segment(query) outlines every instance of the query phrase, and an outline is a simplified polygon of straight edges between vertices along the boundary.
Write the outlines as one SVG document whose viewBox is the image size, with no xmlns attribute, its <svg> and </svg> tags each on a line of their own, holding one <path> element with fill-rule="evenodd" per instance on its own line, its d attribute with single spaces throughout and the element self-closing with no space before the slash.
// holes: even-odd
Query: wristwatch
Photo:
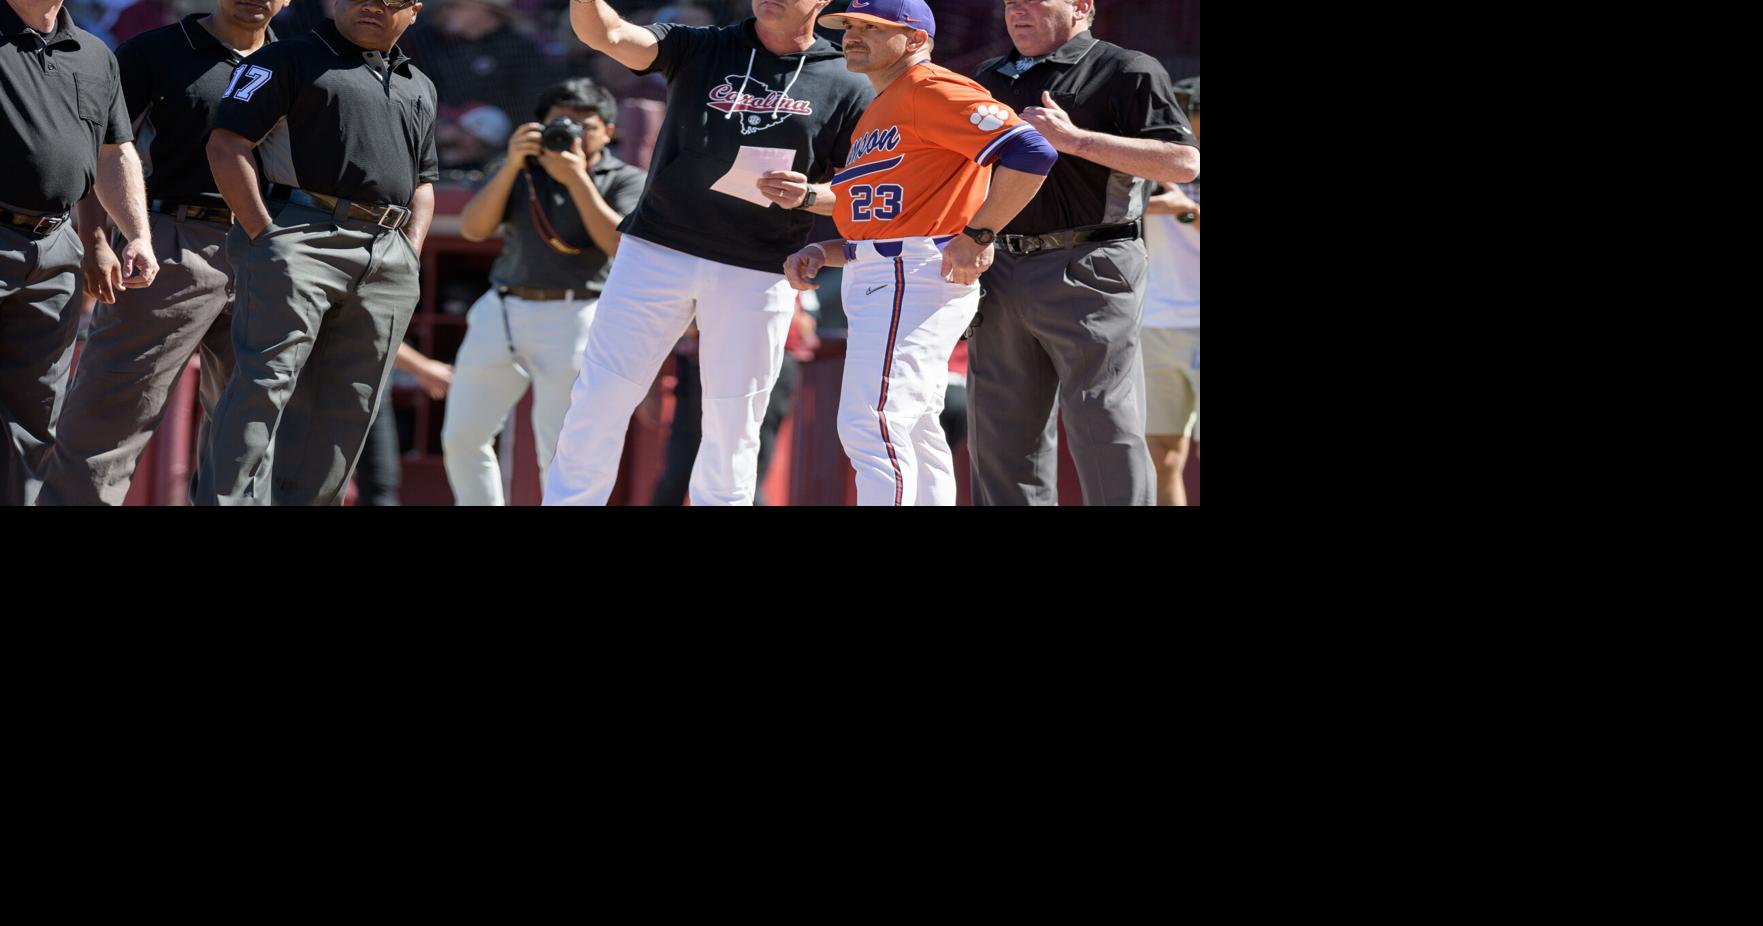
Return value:
<svg viewBox="0 0 1763 926">
<path fill-rule="evenodd" d="M 808 209 L 814 205 L 817 199 L 817 194 L 813 187 L 809 186 L 806 191 L 805 199 L 797 206 L 792 208 L 799 210 L 804 210 Z"/>
<path fill-rule="evenodd" d="M 988 229 L 978 229 L 971 227 L 963 228 L 963 233 L 982 246 L 993 244 L 997 234 L 992 230 Z"/>
</svg>

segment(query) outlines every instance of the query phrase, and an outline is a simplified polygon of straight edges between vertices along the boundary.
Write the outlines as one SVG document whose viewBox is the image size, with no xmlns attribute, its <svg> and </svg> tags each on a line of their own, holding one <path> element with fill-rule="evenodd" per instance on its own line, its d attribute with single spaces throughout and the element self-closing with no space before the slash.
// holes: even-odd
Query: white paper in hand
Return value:
<svg viewBox="0 0 1763 926">
<path fill-rule="evenodd" d="M 772 200 L 759 191 L 756 183 L 762 174 L 772 171 L 791 170 L 796 152 L 790 149 L 755 147 L 743 145 L 740 149 L 736 161 L 729 171 L 710 186 L 711 190 L 731 195 L 764 208 L 773 204 Z"/>
</svg>

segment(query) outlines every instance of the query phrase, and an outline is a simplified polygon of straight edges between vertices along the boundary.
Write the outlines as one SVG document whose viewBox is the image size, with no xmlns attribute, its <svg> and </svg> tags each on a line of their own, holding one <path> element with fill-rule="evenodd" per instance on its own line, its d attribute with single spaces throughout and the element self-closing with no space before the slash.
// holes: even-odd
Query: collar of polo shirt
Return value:
<svg viewBox="0 0 1763 926">
<path fill-rule="evenodd" d="M 10 4 L 0 3 L 0 32 L 9 42 L 28 31 L 36 35 L 35 29 L 29 29 Z M 55 31 L 43 37 L 49 45 L 65 41 L 77 43 L 77 39 L 73 33 L 74 23 L 65 3 L 58 12 Z"/>
<path fill-rule="evenodd" d="M 1049 54 L 1035 59 L 1036 63 L 1047 62 L 1066 64 L 1075 63 L 1083 58 L 1094 46 L 1098 41 L 1090 30 L 1086 30 L 1074 36 L 1063 45 Z M 1018 52 L 1013 50 L 995 65 L 991 70 L 1000 70 L 1011 63 L 1026 58 Z"/>
<path fill-rule="evenodd" d="M 356 55 L 364 56 L 371 52 L 378 54 L 377 50 L 364 48 L 355 44 L 342 35 L 333 20 L 325 19 L 314 33 L 333 53 L 341 57 Z M 394 44 L 390 53 L 385 54 L 385 58 L 390 62 L 394 70 L 399 70 L 408 75 L 411 59 L 404 53 L 398 44 Z"/>
<path fill-rule="evenodd" d="M 178 24 L 187 42 L 192 50 L 221 46 L 221 41 L 197 21 L 210 14 L 198 12 L 186 15 Z M 273 28 L 266 27 L 264 39 L 265 45 L 278 40 Z"/>
<path fill-rule="evenodd" d="M 621 166 L 625 166 L 625 162 L 620 161 L 610 150 L 603 149 L 599 161 L 589 171 L 594 174 L 609 172 Z"/>
</svg>

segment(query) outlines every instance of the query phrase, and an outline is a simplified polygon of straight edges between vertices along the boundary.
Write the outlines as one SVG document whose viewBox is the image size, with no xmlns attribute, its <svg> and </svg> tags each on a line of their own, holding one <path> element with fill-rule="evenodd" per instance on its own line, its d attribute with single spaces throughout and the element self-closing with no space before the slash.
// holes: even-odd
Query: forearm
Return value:
<svg viewBox="0 0 1763 926">
<path fill-rule="evenodd" d="M 615 10 L 603 0 L 573 0 L 570 7 L 570 18 L 573 29 L 578 38 L 591 48 L 603 52 L 611 43 L 611 32 L 624 22 Z"/>
<path fill-rule="evenodd" d="M 650 30 L 625 22 L 606 0 L 572 0 L 570 7 L 570 19 L 576 35 L 592 49 L 606 53 L 632 70 L 643 70 L 650 66 L 656 58 L 658 41 Z"/>
<path fill-rule="evenodd" d="M 1174 215 L 1181 211 L 1178 207 L 1179 200 L 1174 194 L 1161 194 L 1147 199 L 1145 211 L 1146 215 Z"/>
<path fill-rule="evenodd" d="M 206 150 L 206 155 L 219 192 L 235 215 L 236 221 L 253 239 L 269 225 L 271 218 L 259 192 L 260 182 L 252 152 L 255 145 L 240 135 L 223 129 L 215 129 L 211 134 Z"/>
<path fill-rule="evenodd" d="M 594 245 L 610 257 L 615 255 L 622 239 L 617 229 L 623 218 L 604 198 L 586 176 L 576 176 L 568 186 L 572 200 Z"/>
<path fill-rule="evenodd" d="M 996 230 L 1001 229 L 1017 216 L 1035 196 L 1046 179 L 1042 175 L 1027 173 L 1000 166 L 994 170 L 987 199 L 969 223 L 969 227 Z"/>
<path fill-rule="evenodd" d="M 461 213 L 461 237 L 474 242 L 486 240 L 494 234 L 506 212 L 509 197 L 520 166 L 510 161 L 467 203 Z"/>
<path fill-rule="evenodd" d="M 446 364 L 427 357 L 407 342 L 400 342 L 395 355 L 394 363 L 396 367 L 415 377 L 423 390 L 433 399 L 445 398 L 450 388 L 452 379 L 452 368 Z"/>
<path fill-rule="evenodd" d="M 1070 154 L 1126 174 L 1170 184 L 1188 182 L 1199 175 L 1199 150 L 1195 147 L 1152 139 L 1129 138 L 1096 132 L 1083 132 L 1077 136 L 1075 142 L 1059 149 L 1062 154 Z"/>
<path fill-rule="evenodd" d="M 817 198 L 813 206 L 809 207 L 804 211 L 823 216 L 832 216 L 837 200 L 837 193 L 829 182 L 825 184 L 811 184 L 810 188 L 815 191 Z"/>
<path fill-rule="evenodd" d="M 843 267 L 847 264 L 844 247 L 847 241 L 842 238 L 815 243 L 825 256 L 824 267 Z"/>
<path fill-rule="evenodd" d="M 74 214 L 78 232 L 88 251 L 98 247 L 108 248 L 108 232 L 105 222 L 104 209 L 97 196 L 91 194 L 75 205 Z"/>
<path fill-rule="evenodd" d="M 149 237 L 143 177 L 139 159 L 131 142 L 118 145 L 103 145 L 101 149 L 95 186 L 99 201 L 126 238 L 135 240 Z"/>
<path fill-rule="evenodd" d="M 408 238 L 416 251 L 420 254 L 433 218 L 434 206 L 434 195 L 433 184 L 424 182 L 414 190 L 409 206 L 411 217 L 403 232 Z"/>
<path fill-rule="evenodd" d="M 424 369 L 431 360 L 406 342 L 401 341 L 396 352 L 394 363 L 397 368 L 413 374 Z"/>
</svg>

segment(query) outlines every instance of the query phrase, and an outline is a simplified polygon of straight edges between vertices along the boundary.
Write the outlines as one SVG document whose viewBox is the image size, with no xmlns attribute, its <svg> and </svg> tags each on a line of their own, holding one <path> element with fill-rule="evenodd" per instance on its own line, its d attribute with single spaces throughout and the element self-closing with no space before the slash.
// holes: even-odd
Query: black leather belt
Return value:
<svg viewBox="0 0 1763 926">
<path fill-rule="evenodd" d="M 71 219 L 70 212 L 54 216 L 31 215 L 0 209 L 0 222 L 18 228 L 27 234 L 40 238 L 52 234 Z"/>
<path fill-rule="evenodd" d="M 330 213 L 335 217 L 347 217 L 371 222 L 383 228 L 394 230 L 403 228 L 411 220 L 411 212 L 407 207 L 390 204 L 379 204 L 365 205 L 351 201 L 276 184 L 271 184 L 268 197 L 273 201 L 290 202 Z M 340 206 L 347 206 L 346 210 L 340 210 Z"/>
<path fill-rule="evenodd" d="M 1012 254 L 1027 255 L 1042 251 L 1068 248 L 1078 244 L 1118 240 L 1135 239 L 1141 236 L 1141 219 L 1126 223 L 1093 226 L 1035 235 L 999 235 L 996 240 L 1000 248 Z"/>
<path fill-rule="evenodd" d="M 585 289 L 544 289 L 516 286 L 497 286 L 498 291 L 504 295 L 510 295 L 529 301 L 563 301 L 592 298 L 594 294 Z"/>
<path fill-rule="evenodd" d="M 174 216 L 177 221 L 204 221 L 230 224 L 233 220 L 233 213 L 229 208 L 222 206 L 196 205 L 153 198 L 148 204 L 151 211 Z"/>
</svg>

